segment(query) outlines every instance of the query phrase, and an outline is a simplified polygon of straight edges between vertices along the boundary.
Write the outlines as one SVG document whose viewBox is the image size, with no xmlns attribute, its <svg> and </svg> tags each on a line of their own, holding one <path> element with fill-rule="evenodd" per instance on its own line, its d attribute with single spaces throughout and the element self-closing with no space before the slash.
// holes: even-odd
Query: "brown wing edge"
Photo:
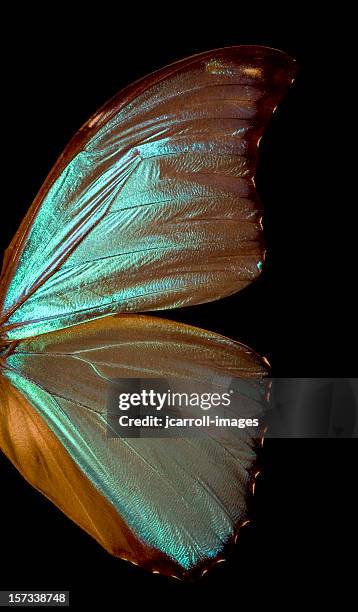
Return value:
<svg viewBox="0 0 358 612">
<path fill-rule="evenodd" d="M 241 528 L 250 522 L 247 517 L 237 526 L 232 536 L 215 558 L 203 562 L 187 571 L 163 553 L 142 543 L 119 515 L 112 504 L 106 500 L 89 481 L 71 458 L 60 442 L 44 421 L 23 395 L 4 377 L 0 375 L 0 402 L 2 413 L 0 421 L 0 448 L 26 481 L 53 503 L 69 518 L 91 536 L 108 552 L 119 559 L 127 561 L 150 572 L 181 580 L 196 580 L 227 559 L 236 543 Z M 259 472 L 254 464 L 247 486 L 247 494 L 254 493 L 255 479 Z M 258 446 L 263 445 L 263 438 L 257 441 Z"/>
</svg>

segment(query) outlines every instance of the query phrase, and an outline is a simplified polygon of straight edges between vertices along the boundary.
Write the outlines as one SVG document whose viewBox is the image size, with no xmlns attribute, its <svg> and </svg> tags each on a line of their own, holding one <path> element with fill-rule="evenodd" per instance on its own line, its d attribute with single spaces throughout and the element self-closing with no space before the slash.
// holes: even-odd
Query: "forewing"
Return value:
<svg viewBox="0 0 358 612">
<path fill-rule="evenodd" d="M 211 431 L 206 435 L 172 438 L 107 438 L 106 405 L 110 380 L 128 377 L 194 379 L 206 384 L 215 382 L 218 389 L 230 381 L 249 379 L 263 391 L 260 381 L 267 371 L 266 362 L 246 347 L 214 333 L 156 318 L 125 315 L 103 319 L 19 342 L 6 361 L 1 442 L 3 450 L 31 483 L 45 494 L 112 553 L 159 572 L 180 576 L 205 567 L 221 557 L 247 515 L 247 501 L 256 457 L 257 441 L 229 427 L 222 433 Z M 257 397 L 248 398 L 246 390 L 242 399 L 247 410 L 257 409 Z"/>
<path fill-rule="evenodd" d="M 8 250 L 3 267 L 0 322 L 8 338 L 16 339 L 62 328 L 111 313 L 141 312 L 206 302 L 236 292 L 256 278 L 260 271 L 264 254 L 262 239 L 261 212 L 253 181 L 257 159 L 257 144 L 269 117 L 291 83 L 295 72 L 294 61 L 284 53 L 263 47 L 241 46 L 207 52 L 181 61 L 142 79 L 119 94 L 98 112 L 76 135 L 50 174 Z"/>
</svg>

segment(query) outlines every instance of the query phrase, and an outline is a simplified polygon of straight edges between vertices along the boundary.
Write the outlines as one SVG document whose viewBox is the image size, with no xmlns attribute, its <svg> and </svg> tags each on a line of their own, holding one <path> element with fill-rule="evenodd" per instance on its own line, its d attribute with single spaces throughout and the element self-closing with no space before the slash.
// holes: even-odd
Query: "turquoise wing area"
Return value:
<svg viewBox="0 0 358 612">
<path fill-rule="evenodd" d="M 295 72 L 294 61 L 284 53 L 267 48 L 242 46 L 212 51 L 178 62 L 128 87 L 105 106 L 78 132 L 50 174 L 8 250 L 3 267 L 0 318 L 2 334 L 9 339 L 18 339 L 66 327 L 112 313 L 143 312 L 205 302 L 236 292 L 259 276 L 264 255 L 261 221 L 261 207 L 256 194 L 253 179 L 257 162 L 257 144 L 272 113 L 291 83 Z"/>
<path fill-rule="evenodd" d="M 195 379 L 219 389 L 242 378 L 252 381 L 259 394 L 249 398 L 246 391 L 241 397 L 247 411 L 257 410 L 264 389 L 263 378 L 267 372 L 266 362 L 246 347 L 214 333 L 152 317 L 124 315 L 102 319 L 19 342 L 13 353 L 8 357 L 4 374 L 25 397 L 49 427 L 88 480 L 112 505 L 141 543 L 169 557 L 182 571 L 188 571 L 218 557 L 246 517 L 249 491 L 258 442 L 232 428 L 220 433 L 213 431 L 206 435 L 163 439 L 107 438 L 106 403 L 109 379 L 127 377 Z M 57 469 L 47 477 L 56 485 Z"/>
</svg>

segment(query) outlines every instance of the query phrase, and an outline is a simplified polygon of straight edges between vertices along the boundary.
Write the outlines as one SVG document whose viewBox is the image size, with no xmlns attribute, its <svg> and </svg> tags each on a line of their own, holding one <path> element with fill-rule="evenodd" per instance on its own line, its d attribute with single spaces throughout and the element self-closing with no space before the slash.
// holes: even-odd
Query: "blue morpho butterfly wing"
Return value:
<svg viewBox="0 0 358 612">
<path fill-rule="evenodd" d="M 259 276 L 263 256 L 261 213 L 253 181 L 257 157 L 257 143 L 273 110 L 291 83 L 295 69 L 293 60 L 281 52 L 265 48 L 243 46 L 209 52 L 178 62 L 132 85 L 107 104 L 78 132 L 49 176 L 10 246 L 4 263 L 0 318 L 3 337 L 17 339 L 65 327 L 112 313 L 140 312 L 206 302 L 236 292 Z"/>
<path fill-rule="evenodd" d="M 3 390 L 2 415 L 0 423 L 0 445 L 30 483 L 43 492 L 110 552 L 152 570 L 179 577 L 206 569 L 208 563 L 222 558 L 227 544 L 231 542 L 247 517 L 246 500 L 252 483 L 258 442 L 244 432 L 230 428 L 175 438 L 107 438 L 107 401 L 109 380 L 125 378 L 168 378 L 171 391 L 178 391 L 174 384 L 176 379 L 185 386 L 180 391 L 199 390 L 192 381 L 202 382 L 204 392 L 225 392 L 242 384 L 241 377 L 260 378 L 268 371 L 264 360 L 242 345 L 207 331 L 154 317 L 135 315 L 111 316 L 21 341 L 7 357 Z M 256 395 L 251 387 L 248 394 L 240 391 L 231 416 L 257 417 L 262 389 Z M 206 413 L 197 407 L 190 411 L 180 410 L 181 415 L 200 417 Z M 262 386 L 254 380 L 254 388 Z"/>
<path fill-rule="evenodd" d="M 224 387 L 229 378 L 261 376 L 267 370 L 264 361 L 244 346 L 206 331 L 149 317 L 131 316 L 125 313 L 167 308 L 213 300 L 241 289 L 259 275 L 263 256 L 261 214 L 253 182 L 257 156 L 257 144 L 269 117 L 291 83 L 295 72 L 294 61 L 283 53 L 267 48 L 240 46 L 208 52 L 183 60 L 133 84 L 108 103 L 78 132 L 50 174 L 5 255 L 0 298 L 0 354 L 2 411 L 1 447 L 28 480 L 113 553 L 158 571 L 182 575 L 219 557 L 246 515 L 246 496 L 255 456 L 253 440 L 228 434 L 195 440 L 139 440 L 109 439 L 105 437 L 105 386 L 109 379 L 128 376 L 192 378 L 205 382 L 219 379 Z"/>
</svg>

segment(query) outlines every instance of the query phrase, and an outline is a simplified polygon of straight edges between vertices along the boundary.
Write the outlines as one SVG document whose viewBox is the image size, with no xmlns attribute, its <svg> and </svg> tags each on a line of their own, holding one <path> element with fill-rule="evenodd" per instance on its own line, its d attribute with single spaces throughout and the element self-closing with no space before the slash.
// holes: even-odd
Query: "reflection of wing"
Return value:
<svg viewBox="0 0 358 612">
<path fill-rule="evenodd" d="M 201 380 L 262 376 L 267 372 L 265 362 L 246 347 L 213 333 L 156 318 L 125 315 L 103 318 L 86 324 L 20 341 L 6 362 L 1 427 L 1 446 L 23 475 L 112 553 L 164 573 L 182 575 L 219 557 L 246 515 L 246 501 L 255 455 L 255 440 L 237 436 L 234 431 L 221 436 L 168 439 L 112 439 L 106 437 L 106 401 L 109 378 L 134 377 L 196 377 Z"/>
<path fill-rule="evenodd" d="M 257 142 L 272 112 L 292 81 L 294 61 L 283 53 L 267 48 L 241 46 L 207 52 L 179 62 L 139 81 L 122 92 L 105 106 L 78 132 L 49 176 L 9 248 L 4 262 L 0 322 L 8 338 L 16 339 L 58 329 L 110 313 L 133 312 L 167 308 L 213 300 L 241 289 L 258 275 L 263 255 L 260 209 L 252 180 L 257 160 Z"/>
</svg>

